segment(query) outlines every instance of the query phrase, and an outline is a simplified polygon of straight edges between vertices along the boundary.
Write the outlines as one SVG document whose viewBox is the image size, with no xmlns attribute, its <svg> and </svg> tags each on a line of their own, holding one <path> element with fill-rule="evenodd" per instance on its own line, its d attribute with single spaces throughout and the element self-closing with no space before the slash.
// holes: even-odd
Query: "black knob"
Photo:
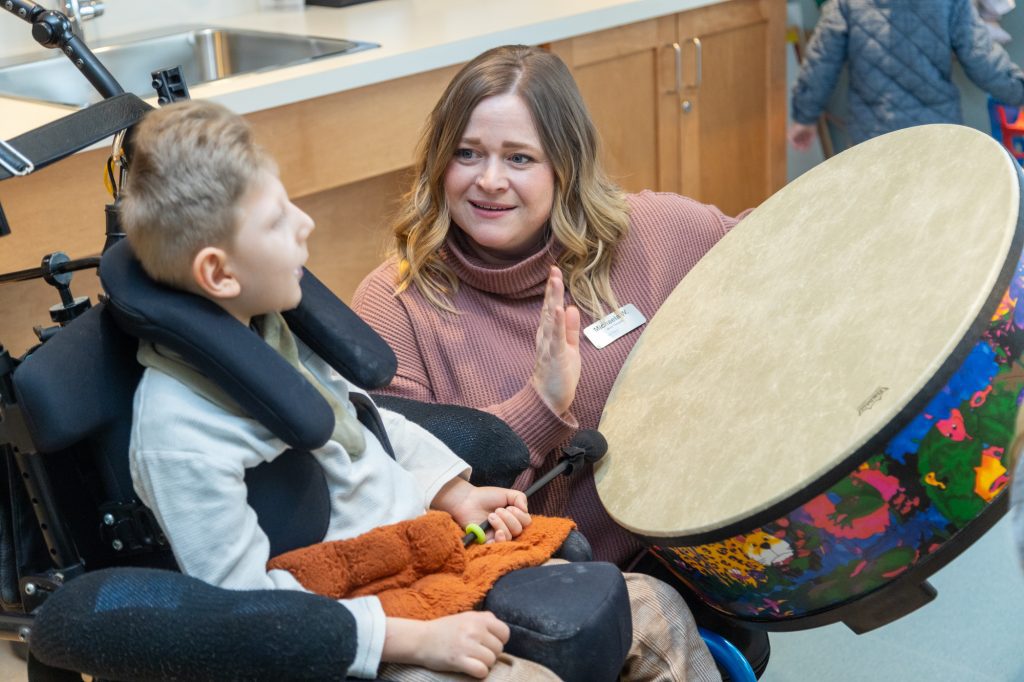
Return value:
<svg viewBox="0 0 1024 682">
<path fill-rule="evenodd" d="M 53 38 L 53 28 L 48 24 L 41 22 L 39 22 L 32 25 L 32 36 L 35 41 L 45 46 L 48 46 Z"/>
</svg>

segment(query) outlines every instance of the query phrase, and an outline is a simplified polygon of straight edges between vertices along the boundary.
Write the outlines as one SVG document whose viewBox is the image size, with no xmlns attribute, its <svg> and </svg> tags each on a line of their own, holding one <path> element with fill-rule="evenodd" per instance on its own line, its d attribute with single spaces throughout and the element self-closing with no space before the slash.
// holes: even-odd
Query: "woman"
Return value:
<svg viewBox="0 0 1024 682">
<path fill-rule="evenodd" d="M 354 298 L 354 309 L 386 339 L 398 355 L 398 373 L 386 392 L 418 400 L 465 405 L 489 411 L 506 421 L 530 447 L 530 465 L 515 484 L 522 489 L 558 461 L 558 449 L 580 428 L 596 428 L 614 380 L 643 327 L 630 324 L 651 318 L 686 273 L 737 221 L 714 208 L 674 194 L 625 194 L 607 179 L 597 159 L 597 135 L 571 74 L 557 57 L 534 47 L 511 46 L 492 49 L 473 60 L 455 76 L 431 114 L 418 151 L 414 185 L 395 228 L 394 255 L 363 280 Z M 557 479 L 530 500 L 533 512 L 572 516 L 592 544 L 597 559 L 628 566 L 642 549 L 636 539 L 613 522 L 600 504 L 590 470 Z M 629 303 L 639 311 L 615 327 L 622 335 L 601 348 L 580 336 L 580 330 Z"/>
</svg>

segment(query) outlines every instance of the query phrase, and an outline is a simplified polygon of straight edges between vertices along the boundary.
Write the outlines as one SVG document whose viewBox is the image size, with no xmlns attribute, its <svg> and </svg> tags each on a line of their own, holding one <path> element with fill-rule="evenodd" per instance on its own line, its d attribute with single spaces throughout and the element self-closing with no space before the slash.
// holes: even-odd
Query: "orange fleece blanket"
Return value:
<svg viewBox="0 0 1024 682">
<path fill-rule="evenodd" d="M 480 603 L 497 580 L 509 571 L 542 564 L 562 545 L 574 525 L 570 519 L 535 516 L 520 536 L 511 541 L 463 547 L 464 532 L 446 512 L 431 511 L 421 517 L 376 529 L 352 539 L 321 543 L 282 554 L 268 562 L 268 569 L 286 569 L 309 591 L 336 599 L 377 594 L 387 616 L 428 620 L 473 609 Z"/>
</svg>

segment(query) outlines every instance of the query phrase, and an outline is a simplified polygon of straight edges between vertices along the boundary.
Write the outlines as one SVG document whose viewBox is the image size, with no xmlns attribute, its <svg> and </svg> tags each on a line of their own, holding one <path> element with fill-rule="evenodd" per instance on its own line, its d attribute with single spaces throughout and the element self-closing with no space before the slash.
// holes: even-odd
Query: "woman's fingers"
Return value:
<svg viewBox="0 0 1024 682">
<path fill-rule="evenodd" d="M 564 284 L 560 270 L 553 266 L 549 273 L 537 336 L 536 358 L 532 381 L 536 390 L 544 402 L 558 415 L 567 411 L 574 398 L 580 370 L 579 341 L 580 319 L 578 310 L 573 306 L 565 306 L 564 299 L 565 295 Z"/>
<path fill-rule="evenodd" d="M 564 294 L 564 286 L 562 282 L 561 273 L 556 267 L 551 267 L 545 290 L 545 297 L 542 308 L 542 312 L 538 332 L 538 352 L 542 344 L 550 349 L 553 343 L 557 345 L 559 337 L 564 337 Z"/>
<path fill-rule="evenodd" d="M 580 313 L 576 306 L 571 305 L 566 307 L 565 312 L 564 334 L 566 342 L 570 347 L 578 350 L 580 341 L 581 323 Z"/>
<path fill-rule="evenodd" d="M 538 345 L 550 338 L 554 323 L 554 313 L 562 304 L 564 296 L 564 290 L 562 286 L 560 273 L 556 268 L 552 268 L 545 286 L 545 292 L 537 338 Z"/>
</svg>

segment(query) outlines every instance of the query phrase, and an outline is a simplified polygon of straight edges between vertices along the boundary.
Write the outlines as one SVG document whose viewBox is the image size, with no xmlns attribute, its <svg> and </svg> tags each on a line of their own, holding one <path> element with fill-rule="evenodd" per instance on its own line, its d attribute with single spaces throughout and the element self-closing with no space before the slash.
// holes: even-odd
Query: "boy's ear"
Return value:
<svg viewBox="0 0 1024 682">
<path fill-rule="evenodd" d="M 192 263 L 192 278 L 202 294 L 214 299 L 229 299 L 237 297 L 241 292 L 240 282 L 230 272 L 227 253 L 222 249 L 212 246 L 208 246 L 201 249 L 196 255 Z"/>
</svg>

